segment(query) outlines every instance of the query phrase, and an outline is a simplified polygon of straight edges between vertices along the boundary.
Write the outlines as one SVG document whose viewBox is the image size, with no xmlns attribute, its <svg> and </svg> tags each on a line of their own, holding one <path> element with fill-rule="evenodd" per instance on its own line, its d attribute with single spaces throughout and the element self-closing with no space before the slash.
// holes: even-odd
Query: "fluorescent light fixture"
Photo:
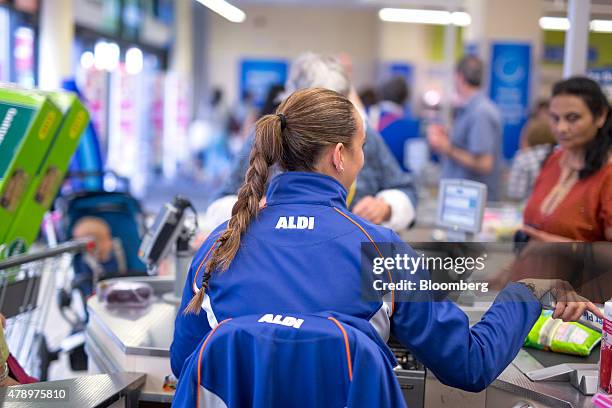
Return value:
<svg viewBox="0 0 612 408">
<path fill-rule="evenodd" d="M 595 19 L 590 22 L 590 30 L 596 32 L 608 33 L 612 33 L 612 20 L 599 20 Z"/>
<path fill-rule="evenodd" d="M 80 63 L 83 69 L 89 69 L 93 67 L 95 62 L 94 54 L 90 51 L 86 51 L 84 52 L 83 52 L 80 58 Z"/>
<path fill-rule="evenodd" d="M 464 12 L 451 12 L 440 10 L 406 9 L 396 8 L 384 8 L 379 11 L 379 18 L 383 21 L 389 22 L 412 23 L 422 24 L 445 25 L 452 24 L 460 26 L 468 26 L 471 22 L 471 18 L 469 14 Z"/>
<path fill-rule="evenodd" d="M 94 48 L 95 68 L 99 70 L 104 70 L 106 66 L 107 49 L 108 43 L 104 41 L 100 41 L 95 44 Z"/>
<path fill-rule="evenodd" d="M 127 73 L 132 75 L 137 74 L 141 72 L 143 68 L 143 53 L 139 48 L 133 47 L 126 50 L 125 65 Z"/>
<path fill-rule="evenodd" d="M 119 65 L 120 53 L 120 47 L 115 43 L 108 43 L 107 48 L 107 53 L 106 68 L 108 71 L 112 71 L 116 69 Z"/>
<path fill-rule="evenodd" d="M 453 24 L 457 26 L 461 26 L 463 27 L 467 26 L 471 24 L 471 17 L 468 13 L 464 12 L 452 12 L 451 15 L 451 19 Z"/>
<path fill-rule="evenodd" d="M 567 31 L 570 27 L 570 22 L 568 18 L 562 17 L 541 17 L 539 20 L 540 27 L 544 30 Z M 594 32 L 612 33 L 612 20 L 599 20 L 595 19 L 590 22 L 590 30 Z"/>
<path fill-rule="evenodd" d="M 95 44 L 94 49 L 94 65 L 96 69 L 101 70 L 113 71 L 118 67 L 119 63 L 120 49 L 118 45 L 114 43 L 109 43 L 104 41 L 100 41 Z"/>
<path fill-rule="evenodd" d="M 569 30 L 570 26 L 570 22 L 568 18 L 562 17 L 541 17 L 539 20 L 539 24 L 542 29 L 545 30 L 561 31 L 565 31 Z"/>
<path fill-rule="evenodd" d="M 196 0 L 200 3 L 211 10 L 225 18 L 231 22 L 238 23 L 244 22 L 246 18 L 246 14 L 240 9 L 236 7 L 224 0 Z"/>
</svg>

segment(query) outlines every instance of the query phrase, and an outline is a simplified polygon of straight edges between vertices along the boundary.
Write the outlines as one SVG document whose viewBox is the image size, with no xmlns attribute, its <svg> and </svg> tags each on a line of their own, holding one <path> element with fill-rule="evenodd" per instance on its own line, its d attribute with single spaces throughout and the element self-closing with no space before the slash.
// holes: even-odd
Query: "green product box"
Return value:
<svg viewBox="0 0 612 408">
<path fill-rule="evenodd" d="M 32 184 L 39 174 L 40 168 L 62 119 L 62 115 L 59 109 L 46 97 L 33 92 L 5 87 L 0 87 L 0 248 L 5 243 L 5 239 L 13 223 L 16 222 L 18 213 Z"/>
<path fill-rule="evenodd" d="M 23 203 L 18 211 L 17 216 L 4 239 L 5 250 L 0 249 L 0 259 L 10 255 L 9 248 L 24 250 L 28 248 L 36 238 L 44 215 L 51 205 L 62 183 L 70 161 L 79 144 L 80 138 L 89 122 L 89 115 L 86 109 L 75 94 L 66 92 L 41 92 L 41 96 L 46 94 L 61 111 L 63 119 L 55 135 L 46 155 L 43 159 L 37 172 L 37 176 L 24 195 Z"/>
</svg>

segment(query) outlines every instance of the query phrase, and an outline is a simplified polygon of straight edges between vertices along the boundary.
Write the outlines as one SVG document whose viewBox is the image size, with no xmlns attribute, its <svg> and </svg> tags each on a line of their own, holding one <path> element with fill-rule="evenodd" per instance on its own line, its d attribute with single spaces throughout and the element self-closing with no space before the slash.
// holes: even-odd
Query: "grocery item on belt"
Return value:
<svg viewBox="0 0 612 408">
<path fill-rule="evenodd" d="M 612 408 L 612 396 L 602 393 L 596 393 L 592 398 L 592 403 L 594 407 L 601 408 Z"/>
<path fill-rule="evenodd" d="M 553 310 L 543 310 L 540 316 L 526 338 L 524 345 L 532 348 L 548 350 L 555 352 L 583 356 L 588 356 L 601 339 L 601 334 L 592 329 L 575 322 L 564 322 L 560 319 L 552 319 Z"/>
<path fill-rule="evenodd" d="M 599 386 L 600 390 L 608 394 L 612 394 L 612 349 L 612 300 L 605 303 L 604 310 L 604 322 L 602 332 L 602 343 L 600 353 L 600 365 L 599 378 L 600 382 Z"/>
</svg>

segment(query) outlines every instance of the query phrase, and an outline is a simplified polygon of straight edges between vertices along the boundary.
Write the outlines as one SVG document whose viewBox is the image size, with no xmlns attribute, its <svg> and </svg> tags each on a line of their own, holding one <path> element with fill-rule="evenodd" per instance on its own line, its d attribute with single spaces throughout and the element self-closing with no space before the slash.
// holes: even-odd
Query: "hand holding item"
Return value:
<svg viewBox="0 0 612 408">
<path fill-rule="evenodd" d="M 361 199 L 354 207 L 352 212 L 357 215 L 375 224 L 380 224 L 390 218 L 391 214 L 391 208 L 389 204 L 382 199 L 371 196 L 366 196 Z"/>
<path fill-rule="evenodd" d="M 587 299 L 577 294 L 572 286 L 566 281 L 558 279 L 524 279 L 519 281 L 527 286 L 533 293 L 536 298 L 541 302 L 545 301 L 545 297 L 550 294 L 555 301 L 555 309 L 552 317 L 561 319 L 565 321 L 578 321 L 587 309 L 602 320 L 604 317 L 600 309 L 594 304 Z"/>
<path fill-rule="evenodd" d="M 441 125 L 437 124 L 433 124 L 428 127 L 427 132 L 427 139 L 430 146 L 433 150 L 439 153 L 443 154 L 447 154 L 451 147 L 451 143 L 449 139 L 447 130 Z"/>
</svg>

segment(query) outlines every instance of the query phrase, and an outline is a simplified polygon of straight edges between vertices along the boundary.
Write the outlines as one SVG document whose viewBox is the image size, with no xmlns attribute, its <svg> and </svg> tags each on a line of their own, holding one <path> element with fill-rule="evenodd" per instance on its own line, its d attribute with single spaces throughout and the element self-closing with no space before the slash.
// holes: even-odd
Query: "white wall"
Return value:
<svg viewBox="0 0 612 408">
<path fill-rule="evenodd" d="M 209 83 L 211 87 L 222 86 L 231 98 L 236 98 L 239 85 L 239 59 L 251 57 L 291 60 L 303 52 L 310 51 L 326 54 L 348 53 L 352 56 L 354 71 L 353 77 L 357 86 L 367 83 L 374 75 L 378 44 L 378 18 L 373 10 L 324 9 L 285 7 L 254 6 L 243 8 L 247 15 L 247 20 L 241 24 L 231 23 L 212 12 L 209 19 L 209 46 L 207 59 L 210 65 Z"/>
<path fill-rule="evenodd" d="M 349 53 L 353 59 L 354 73 L 353 78 L 357 88 L 375 83 L 379 63 L 395 61 L 406 61 L 414 65 L 416 78 L 414 93 L 418 94 L 426 87 L 439 87 L 440 63 L 435 64 L 430 60 L 433 37 L 431 26 L 394 23 L 383 23 L 378 19 L 377 9 L 319 8 L 311 7 L 250 5 L 242 7 L 248 18 L 243 24 L 231 23 L 214 13 L 209 12 L 208 45 L 194 37 L 195 44 L 208 51 L 206 58 L 209 64 L 209 85 L 223 87 L 230 100 L 236 99 L 239 85 L 239 60 L 248 57 L 292 60 L 302 52 L 311 51 L 326 54 Z M 542 0 L 473 0 L 473 8 L 481 7 L 482 17 L 483 26 L 478 31 L 486 43 L 485 49 L 489 48 L 489 41 L 501 39 L 529 41 L 533 44 L 536 61 L 541 51 L 541 34 L 536 21 L 541 14 Z M 539 68 L 537 62 L 534 68 Z"/>
<path fill-rule="evenodd" d="M 379 22 L 379 33 L 378 58 L 381 63 L 390 62 L 407 62 L 413 65 L 414 69 L 414 80 L 412 84 L 411 99 L 414 109 L 418 109 L 420 102 L 419 96 L 427 89 L 434 88 L 441 90 L 442 86 L 440 78 L 437 81 L 432 79 L 431 71 L 436 69 L 440 64 L 431 62 L 432 31 L 431 26 L 416 24 L 411 24 Z"/>
</svg>

